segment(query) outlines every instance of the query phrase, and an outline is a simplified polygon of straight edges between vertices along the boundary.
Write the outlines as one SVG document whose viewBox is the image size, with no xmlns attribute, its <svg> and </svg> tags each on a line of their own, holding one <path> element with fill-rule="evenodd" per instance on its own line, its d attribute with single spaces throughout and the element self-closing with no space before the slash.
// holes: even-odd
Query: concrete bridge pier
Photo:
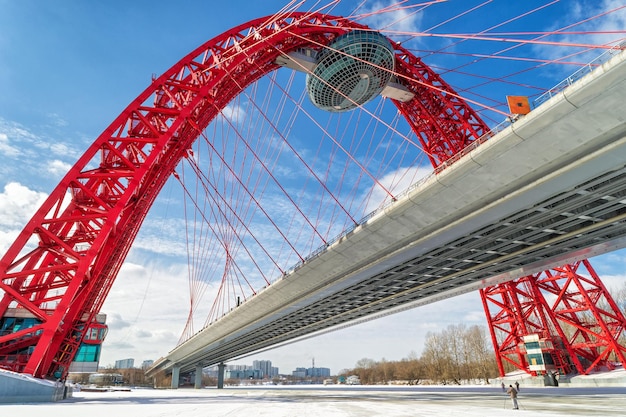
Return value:
<svg viewBox="0 0 626 417">
<path fill-rule="evenodd" d="M 225 368 L 226 366 L 223 362 L 218 365 L 218 372 L 217 389 L 223 389 L 224 385 L 224 378 Z"/>
<path fill-rule="evenodd" d="M 202 387 L 202 372 L 203 368 L 202 364 L 196 364 L 195 371 L 195 379 L 194 388 L 197 389 L 201 389 Z"/>
<path fill-rule="evenodd" d="M 175 365 L 172 369 L 172 373 L 171 386 L 172 389 L 177 389 L 179 386 L 180 371 L 180 367 Z"/>
</svg>

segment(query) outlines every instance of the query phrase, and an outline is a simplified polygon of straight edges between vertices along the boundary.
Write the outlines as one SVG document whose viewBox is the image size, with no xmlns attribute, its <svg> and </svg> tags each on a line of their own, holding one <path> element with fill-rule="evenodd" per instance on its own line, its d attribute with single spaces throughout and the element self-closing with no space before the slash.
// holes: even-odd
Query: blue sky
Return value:
<svg viewBox="0 0 626 417">
<path fill-rule="evenodd" d="M 150 82 L 152 76 L 161 74 L 198 45 L 232 27 L 252 19 L 274 13 L 286 4 L 282 1 L 244 2 L 221 2 L 189 1 L 178 4 L 162 1 L 73 1 L 53 2 L 0 0 L 0 195 L 0 253 L 6 249 L 40 203 L 95 138 Z M 476 106 L 490 126 L 505 118 L 487 107 L 502 111 L 506 94 L 535 96 L 576 70 L 576 65 L 542 66 L 522 59 L 550 59 L 566 55 L 563 48 L 535 45 L 504 51 L 511 44 L 477 40 L 454 46 L 455 39 L 409 36 L 449 21 L 431 33 L 478 33 L 546 4 L 544 9 L 500 27 L 491 32 L 550 31 L 622 5 L 620 1 L 538 1 L 512 2 L 496 0 L 457 19 L 452 18 L 485 2 L 473 0 L 453 0 L 430 7 L 415 15 L 387 14 L 362 22 L 380 29 L 397 20 L 387 34 L 419 54 L 464 96 L 486 106 Z M 146 359 L 155 359 L 175 346 L 187 315 L 188 300 L 184 243 L 174 238 L 163 245 L 164 236 L 175 236 L 182 219 L 172 214 L 165 222 L 161 217 L 147 220 L 102 310 L 108 314 L 110 329 L 103 353 L 102 365 L 112 364 L 116 359 L 131 357 L 138 363 Z M 485 324 L 478 293 L 473 293 L 366 323 L 243 360 L 269 359 L 285 373 L 298 366 L 309 366 L 313 357 L 317 366 L 330 367 L 333 372 L 353 366 L 360 358 L 399 359 L 421 350 L 426 333 L 453 324 Z M 593 264 L 609 287 L 621 287 L 625 279 L 623 250 L 594 259 Z M 623 30 L 626 25 L 625 9 L 584 26 L 585 30 Z M 624 35 L 585 36 L 562 35 L 560 41 L 599 43 Z M 350 15 L 361 2 L 343 0 L 334 7 L 331 14 Z M 387 1 L 364 1 L 360 11 L 375 10 L 387 5 Z M 164 196 L 153 210 L 158 216 L 172 208 Z M 517 60 L 481 58 L 478 54 L 498 53 L 502 56 L 517 56 Z M 510 83 L 490 83 L 489 79 L 524 71 L 507 78 Z M 317 7 L 309 0 L 299 10 Z M 584 62 L 590 55 L 568 59 Z M 168 246 L 169 255 L 164 256 L 163 247 Z M 446 70 L 461 67 L 455 73 Z"/>
</svg>

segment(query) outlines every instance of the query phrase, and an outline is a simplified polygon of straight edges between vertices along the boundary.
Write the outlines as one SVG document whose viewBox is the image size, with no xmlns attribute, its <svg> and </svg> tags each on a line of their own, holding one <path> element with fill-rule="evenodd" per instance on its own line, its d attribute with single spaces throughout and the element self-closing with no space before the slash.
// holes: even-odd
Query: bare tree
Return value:
<svg viewBox="0 0 626 417">
<path fill-rule="evenodd" d="M 363 358 L 357 361 L 355 369 L 352 372 L 358 376 L 362 384 L 372 384 L 376 383 L 375 376 L 375 370 L 376 362 L 372 359 L 367 358 Z"/>
<path fill-rule="evenodd" d="M 482 379 L 485 383 L 489 383 L 489 377 L 497 375 L 498 372 L 494 353 L 490 342 L 486 335 L 485 328 L 481 326 L 473 325 L 465 332 L 466 345 L 468 349 L 469 355 L 467 359 L 469 365 L 471 378 Z"/>
<path fill-rule="evenodd" d="M 432 380 L 439 383 L 446 384 L 451 381 L 451 364 L 452 360 L 447 340 L 445 334 L 437 334 L 429 332 L 426 340 L 422 358 L 427 370 L 427 377 Z"/>
<path fill-rule="evenodd" d="M 447 384 L 452 383 L 459 384 L 479 379 L 489 383 L 489 378 L 498 376 L 498 370 L 490 341 L 487 337 L 486 330 L 483 326 L 475 326 L 467 327 L 463 324 L 450 326 L 438 333 L 428 332 L 423 352 L 419 359 L 413 351 L 408 358 L 393 362 L 383 359 L 379 362 L 366 358 L 359 360 L 354 370 L 346 370 L 345 374 L 357 374 L 363 384 L 385 383 L 395 380 L 404 380 L 411 384 L 415 384 L 425 379 L 429 379 L 436 383 Z"/>
<path fill-rule="evenodd" d="M 407 381 L 409 385 L 414 385 L 419 384 L 420 380 L 424 378 L 424 367 L 421 360 L 417 356 L 415 352 L 411 352 L 408 358 L 404 358 L 397 364 L 396 371 L 397 378 L 401 380 Z"/>
</svg>

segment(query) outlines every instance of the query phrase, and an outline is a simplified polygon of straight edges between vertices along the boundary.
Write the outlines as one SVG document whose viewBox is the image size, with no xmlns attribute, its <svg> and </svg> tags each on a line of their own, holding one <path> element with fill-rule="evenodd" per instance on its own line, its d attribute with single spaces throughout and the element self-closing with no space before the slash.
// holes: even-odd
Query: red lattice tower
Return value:
<svg viewBox="0 0 626 417">
<path fill-rule="evenodd" d="M 485 289 L 480 291 L 496 352 L 498 366 L 501 376 L 505 375 L 504 363 L 536 375 L 536 371 L 531 369 L 527 359 L 524 344 L 524 336 L 535 335 L 541 340 L 546 354 L 550 355 L 555 369 L 564 374 L 575 372 L 586 374 L 600 368 L 614 369 L 616 364 L 623 363 L 626 357 L 626 348 L 617 341 L 626 329 L 626 320 L 587 259 L 579 262 L 558 267 Z M 578 273 L 583 266 L 587 273 Z"/>
</svg>

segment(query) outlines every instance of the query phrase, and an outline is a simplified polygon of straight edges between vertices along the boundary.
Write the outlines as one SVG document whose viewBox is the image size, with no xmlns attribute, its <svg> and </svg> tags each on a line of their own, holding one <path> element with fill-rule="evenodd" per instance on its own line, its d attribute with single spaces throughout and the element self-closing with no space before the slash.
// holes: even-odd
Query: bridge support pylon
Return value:
<svg viewBox="0 0 626 417">
<path fill-rule="evenodd" d="M 220 363 L 218 366 L 218 373 L 217 388 L 219 389 L 223 389 L 224 385 L 224 377 L 225 369 L 226 365 L 224 363 Z"/>
<path fill-rule="evenodd" d="M 180 367 L 176 366 L 175 365 L 172 369 L 172 373 L 171 388 L 176 390 L 179 386 L 180 371 Z"/>
<path fill-rule="evenodd" d="M 197 389 L 201 389 L 202 387 L 202 373 L 203 367 L 201 364 L 197 364 L 195 368 L 195 379 L 194 388 Z"/>
<path fill-rule="evenodd" d="M 596 370 L 611 370 L 626 362 L 626 346 L 620 343 L 626 332 L 626 319 L 587 259 L 480 290 L 496 355 L 500 376 L 506 373 L 505 364 L 533 375 L 557 372 L 562 374 L 577 373 L 584 375 Z"/>
</svg>

